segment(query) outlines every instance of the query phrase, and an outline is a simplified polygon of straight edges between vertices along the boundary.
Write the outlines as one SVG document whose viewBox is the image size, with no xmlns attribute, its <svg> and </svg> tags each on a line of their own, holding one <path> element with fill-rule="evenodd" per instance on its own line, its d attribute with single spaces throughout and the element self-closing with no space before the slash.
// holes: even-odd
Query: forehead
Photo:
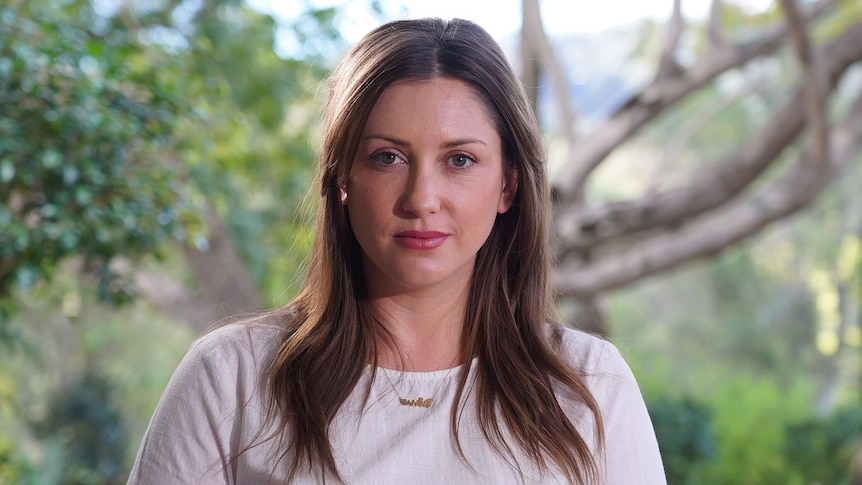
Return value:
<svg viewBox="0 0 862 485">
<path fill-rule="evenodd" d="M 396 126 L 409 122 L 410 126 L 400 126 L 400 128 L 421 127 L 425 129 L 444 129 L 450 126 L 463 128 L 472 125 L 476 130 L 485 131 L 489 128 L 496 133 L 497 127 L 486 100 L 475 88 L 461 80 L 443 77 L 438 77 L 428 80 L 407 79 L 395 82 L 385 89 L 375 103 L 366 122 L 365 132 L 372 131 L 380 125 L 392 125 Z"/>
</svg>

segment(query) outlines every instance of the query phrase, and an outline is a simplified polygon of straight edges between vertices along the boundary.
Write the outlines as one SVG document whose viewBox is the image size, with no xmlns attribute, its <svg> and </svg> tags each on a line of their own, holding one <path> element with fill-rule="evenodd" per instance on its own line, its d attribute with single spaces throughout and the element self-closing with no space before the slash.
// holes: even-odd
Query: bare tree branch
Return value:
<svg viewBox="0 0 862 485">
<path fill-rule="evenodd" d="M 862 140 L 862 93 L 846 116 L 832 131 L 830 142 L 831 153 L 829 165 L 811 162 L 811 152 L 806 150 L 800 158 L 779 180 L 750 197 L 724 206 L 689 223 L 674 231 L 668 230 L 650 237 L 617 253 L 589 261 L 582 261 L 572 257 L 562 262 L 562 266 L 555 270 L 551 280 L 561 296 L 584 298 L 624 285 L 637 279 L 669 269 L 687 261 L 715 254 L 730 245 L 751 236 L 767 225 L 800 209 L 817 196 L 838 171 L 858 154 Z"/>
<path fill-rule="evenodd" d="M 537 109 L 538 90 L 540 81 L 540 74 L 543 70 L 550 79 L 559 110 L 560 132 L 566 139 L 569 146 L 573 145 L 576 135 L 577 112 L 569 94 L 567 76 L 558 59 L 551 43 L 544 29 L 538 0 L 522 0 L 523 22 L 521 32 L 521 47 L 524 69 L 524 83 L 531 92 L 530 96 L 533 101 L 534 108 Z"/>
<path fill-rule="evenodd" d="M 813 140 L 812 145 L 813 154 L 811 158 L 812 162 L 826 164 L 828 153 L 828 118 L 826 106 L 826 97 L 816 64 L 812 51 L 812 47 L 802 19 L 799 13 L 794 0 L 781 0 L 788 21 L 791 37 L 797 56 L 802 74 L 805 103 L 807 114 L 807 122 L 811 131 Z"/>
<path fill-rule="evenodd" d="M 681 68 L 677 62 L 675 56 L 685 26 L 681 6 L 681 0 L 674 0 L 673 11 L 668 24 L 665 40 L 662 46 L 656 78 L 659 79 L 671 77 L 678 77 L 681 73 Z"/>
<path fill-rule="evenodd" d="M 782 46 L 787 33 L 787 25 L 782 25 L 762 35 L 758 39 L 735 46 L 717 47 L 702 57 L 680 77 L 655 80 L 636 95 L 605 123 L 589 136 L 590 142 L 576 145 L 570 152 L 568 159 L 554 179 L 553 188 L 556 200 L 562 204 L 576 202 L 581 195 L 587 178 L 612 150 L 634 134 L 650 120 L 681 99 L 715 79 L 718 75 L 742 65 L 758 57 L 769 54 Z M 836 4 L 838 0 L 820 0 L 803 17 L 808 22 L 820 16 L 829 8 Z"/>
<path fill-rule="evenodd" d="M 708 22 L 708 38 L 712 49 L 720 48 L 726 45 L 726 43 L 721 26 L 722 24 L 723 4 L 723 0 L 713 0 L 710 10 L 710 14 Z"/>
<path fill-rule="evenodd" d="M 801 132 L 804 126 L 806 111 L 801 88 L 772 118 L 764 127 L 727 159 L 700 173 L 697 179 L 682 184 L 680 188 L 652 195 L 637 201 L 618 202 L 595 208 L 575 208 L 566 211 L 557 218 L 556 225 L 560 246 L 575 250 L 591 247 L 613 238 L 655 227 L 681 224 L 684 220 L 712 209 L 735 197 L 751 184 Z M 827 81 L 820 84 L 833 86 L 850 65 L 862 59 L 862 25 L 857 25 L 846 32 L 823 51 L 822 67 Z"/>
<path fill-rule="evenodd" d="M 542 69 L 541 60 L 538 53 L 539 49 L 535 45 L 535 35 L 533 31 L 536 21 L 541 22 L 540 18 L 533 19 L 539 14 L 538 0 L 522 0 L 522 25 L 520 33 L 521 37 L 520 42 L 520 53 L 522 62 L 521 75 L 521 81 L 525 87 L 533 109 L 537 112 L 538 108 L 538 95 L 540 78 Z"/>
</svg>

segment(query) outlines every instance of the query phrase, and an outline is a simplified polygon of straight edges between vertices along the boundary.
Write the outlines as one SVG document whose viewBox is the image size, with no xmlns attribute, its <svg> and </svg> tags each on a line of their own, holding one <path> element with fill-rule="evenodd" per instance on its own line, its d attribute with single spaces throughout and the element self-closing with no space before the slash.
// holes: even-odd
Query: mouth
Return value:
<svg viewBox="0 0 862 485">
<path fill-rule="evenodd" d="M 406 248 L 420 250 L 428 250 L 436 248 L 442 245 L 448 237 L 448 234 L 436 231 L 416 231 L 411 230 L 398 233 L 394 236 L 397 243 Z"/>
</svg>

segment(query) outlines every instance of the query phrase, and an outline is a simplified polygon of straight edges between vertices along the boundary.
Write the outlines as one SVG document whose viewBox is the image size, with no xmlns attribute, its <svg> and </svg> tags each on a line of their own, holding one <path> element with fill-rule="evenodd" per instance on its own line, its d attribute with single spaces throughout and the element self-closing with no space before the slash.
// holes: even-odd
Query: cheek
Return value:
<svg viewBox="0 0 862 485">
<path fill-rule="evenodd" d="M 348 208 L 353 207 L 361 214 L 378 211 L 387 204 L 387 194 L 385 188 L 364 186 L 356 183 L 350 190 L 348 198 Z"/>
<path fill-rule="evenodd" d="M 355 235 L 359 238 L 363 235 L 369 235 L 380 231 L 391 215 L 392 210 L 385 191 L 354 184 L 348 188 L 348 201 L 346 206 L 349 219 Z"/>
<path fill-rule="evenodd" d="M 489 232 L 499 214 L 499 210 L 501 195 L 499 190 L 487 190 L 480 192 L 473 192 L 461 200 L 458 204 L 461 208 L 466 219 L 469 219 L 471 225 L 477 229 L 481 227 L 483 231 Z"/>
</svg>

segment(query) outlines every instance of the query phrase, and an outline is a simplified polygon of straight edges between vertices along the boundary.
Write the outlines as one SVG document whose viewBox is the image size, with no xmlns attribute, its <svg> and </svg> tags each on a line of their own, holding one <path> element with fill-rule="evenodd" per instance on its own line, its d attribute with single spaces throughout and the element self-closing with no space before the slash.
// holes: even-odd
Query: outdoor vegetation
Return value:
<svg viewBox="0 0 862 485">
<path fill-rule="evenodd" d="M 862 474 L 862 77 L 862 4 L 856 0 L 776 1 L 768 10 L 750 10 L 745 2 L 715 0 L 709 19 L 685 19 L 678 0 L 667 0 L 667 19 L 620 26 L 604 34 L 550 34 L 544 29 L 539 1 L 523 0 L 521 35 L 500 40 L 529 89 L 546 134 L 554 192 L 555 274 L 561 317 L 568 323 L 607 336 L 621 349 L 638 377 L 655 424 L 671 484 L 861 484 Z M 349 42 L 342 35 L 348 1 L 324 7 L 305 1 L 289 19 L 239 0 L 6 0 L 0 3 L 0 484 L 124 484 L 150 415 L 170 375 L 192 340 L 221 319 L 288 303 L 302 277 L 302 261 L 312 238 L 307 195 L 317 143 L 317 123 L 327 70 Z M 367 1 L 364 10 L 382 22 L 401 14 L 398 2 Z"/>
</svg>

